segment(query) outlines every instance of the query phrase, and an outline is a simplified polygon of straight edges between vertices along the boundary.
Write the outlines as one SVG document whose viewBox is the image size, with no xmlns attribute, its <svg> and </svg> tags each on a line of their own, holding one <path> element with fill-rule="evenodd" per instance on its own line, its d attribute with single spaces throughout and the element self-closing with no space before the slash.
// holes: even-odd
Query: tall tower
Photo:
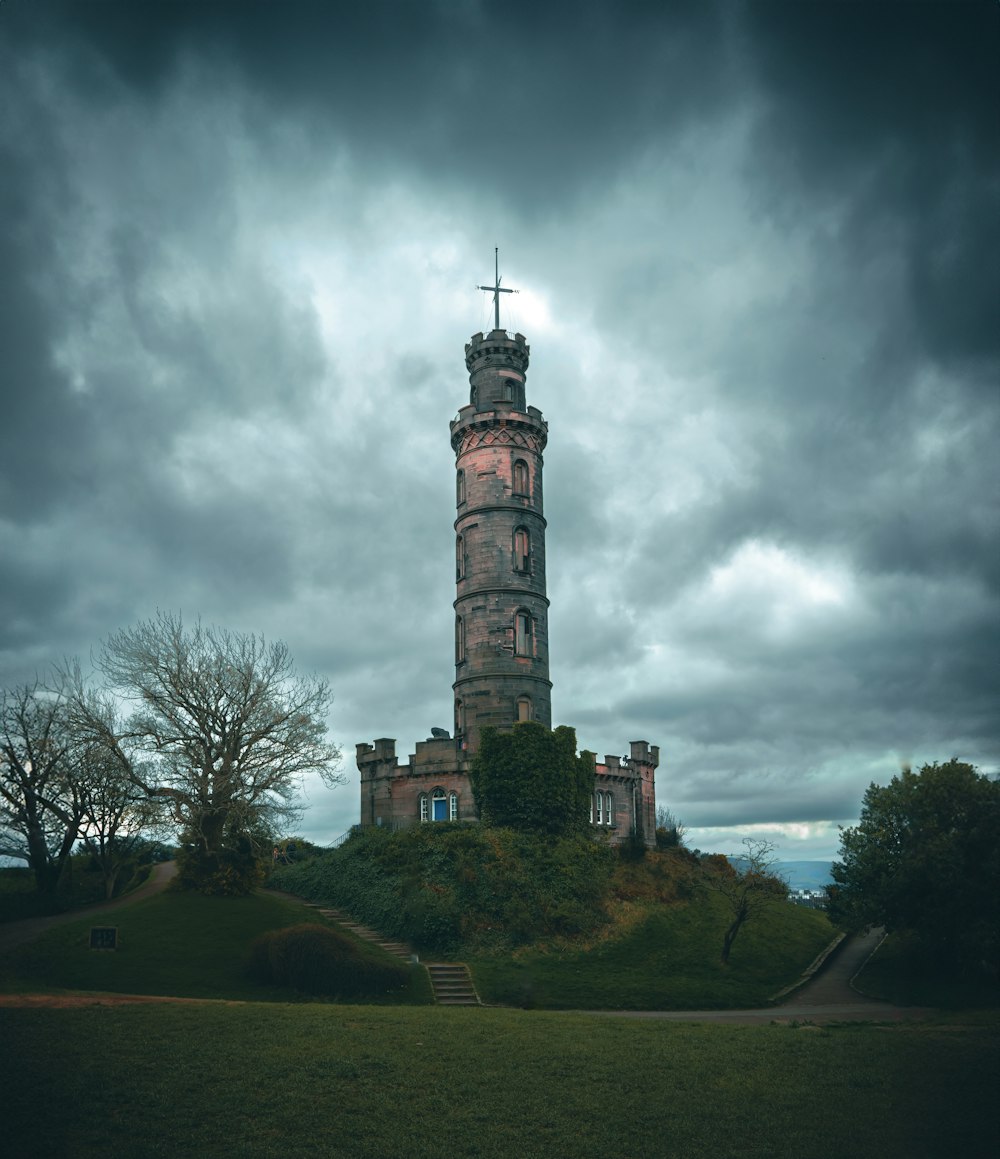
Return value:
<svg viewBox="0 0 1000 1159">
<path fill-rule="evenodd" d="M 487 725 L 508 729 L 519 720 L 536 720 L 551 729 L 551 683 L 549 678 L 542 470 L 548 428 L 539 410 L 525 403 L 525 382 L 530 350 L 522 334 L 511 336 L 498 327 L 485 336 L 478 332 L 464 348 L 470 383 L 470 400 L 451 424 L 451 442 L 456 455 L 456 552 L 455 649 L 456 677 L 454 685 L 455 734 L 466 757 L 476 750 L 481 729 Z"/>
</svg>

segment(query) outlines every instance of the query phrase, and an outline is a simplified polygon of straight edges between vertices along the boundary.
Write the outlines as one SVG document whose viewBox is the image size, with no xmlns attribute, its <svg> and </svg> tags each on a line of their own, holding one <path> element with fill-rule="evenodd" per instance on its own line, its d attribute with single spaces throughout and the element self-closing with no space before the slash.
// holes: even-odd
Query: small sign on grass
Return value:
<svg viewBox="0 0 1000 1159">
<path fill-rule="evenodd" d="M 113 951 L 117 949 L 118 927 L 91 927 L 89 945 L 90 950 L 102 950 Z"/>
</svg>

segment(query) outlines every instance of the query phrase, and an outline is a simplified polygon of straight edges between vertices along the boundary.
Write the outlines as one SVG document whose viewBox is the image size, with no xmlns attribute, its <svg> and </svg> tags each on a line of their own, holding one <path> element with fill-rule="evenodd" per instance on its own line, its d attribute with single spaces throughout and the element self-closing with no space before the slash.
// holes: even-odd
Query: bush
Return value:
<svg viewBox="0 0 1000 1159">
<path fill-rule="evenodd" d="M 219 851 L 208 851 L 199 843 L 183 839 L 177 855 L 178 872 L 173 888 L 194 891 L 212 896 L 244 896 L 262 884 L 266 876 L 266 862 L 256 854 L 251 838 L 245 834 L 237 834 L 227 838 L 225 846 Z"/>
<path fill-rule="evenodd" d="M 267 932 L 255 940 L 251 948 L 251 971 L 256 980 L 264 984 L 290 987 L 311 995 L 346 997 L 377 996 L 405 986 L 410 975 L 407 966 L 378 958 L 367 953 L 346 935 L 326 926 L 304 923 Z"/>
<path fill-rule="evenodd" d="M 359 832 L 326 856 L 277 871 L 272 884 L 315 901 L 337 905 L 379 931 L 441 955 L 473 952 L 485 945 L 497 949 L 592 932 L 607 921 L 606 904 L 616 859 L 614 851 L 586 836 L 561 838 L 460 824 L 436 823 L 393 832 L 373 827 Z"/>
</svg>

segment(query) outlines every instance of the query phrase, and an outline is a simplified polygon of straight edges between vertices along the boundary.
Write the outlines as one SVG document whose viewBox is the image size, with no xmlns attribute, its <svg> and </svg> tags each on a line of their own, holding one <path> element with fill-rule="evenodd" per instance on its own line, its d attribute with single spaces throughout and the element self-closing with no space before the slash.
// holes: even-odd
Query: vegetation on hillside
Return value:
<svg viewBox="0 0 1000 1159">
<path fill-rule="evenodd" d="M 325 856 L 280 869 L 272 875 L 272 885 L 315 901 L 332 903 L 385 934 L 406 940 L 421 950 L 447 954 L 479 948 L 505 949 L 553 937 L 572 937 L 592 933 L 608 920 L 606 908 L 616 857 L 610 849 L 585 836 L 541 838 L 512 830 L 443 822 L 394 832 L 378 828 L 363 829 Z"/>
<path fill-rule="evenodd" d="M 526 721 L 517 724 L 507 733 L 488 726 L 483 729 L 479 747 L 471 764 L 470 781 L 482 821 L 489 826 L 565 836 L 589 832 L 588 814 L 594 781 L 595 757 L 586 751 L 577 756 L 575 730 L 567 725 L 550 730 L 539 722 Z"/>
</svg>

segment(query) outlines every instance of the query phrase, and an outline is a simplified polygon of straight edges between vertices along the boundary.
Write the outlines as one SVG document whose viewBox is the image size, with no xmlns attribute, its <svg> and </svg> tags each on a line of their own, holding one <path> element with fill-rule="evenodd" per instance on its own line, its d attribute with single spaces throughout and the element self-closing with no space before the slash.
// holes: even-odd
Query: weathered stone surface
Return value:
<svg viewBox="0 0 1000 1159">
<path fill-rule="evenodd" d="M 468 764 L 485 726 L 509 729 L 520 719 L 534 719 L 552 728 L 542 473 L 548 428 L 539 409 L 527 405 L 525 383 L 530 351 L 522 335 L 498 330 L 473 336 L 465 349 L 471 398 L 451 424 L 451 443 L 456 456 L 456 553 L 454 737 L 418 742 L 408 764 L 398 763 L 394 741 L 384 739 L 356 746 L 361 780 L 361 824 L 400 827 L 435 819 L 443 800 L 445 819 L 474 820 L 477 816 L 468 778 Z M 648 844 L 654 843 L 655 807 L 654 776 L 660 754 L 641 740 L 632 743 L 629 758 L 608 757 L 596 768 L 593 823 L 610 842 L 619 843 L 635 833 Z"/>
</svg>

